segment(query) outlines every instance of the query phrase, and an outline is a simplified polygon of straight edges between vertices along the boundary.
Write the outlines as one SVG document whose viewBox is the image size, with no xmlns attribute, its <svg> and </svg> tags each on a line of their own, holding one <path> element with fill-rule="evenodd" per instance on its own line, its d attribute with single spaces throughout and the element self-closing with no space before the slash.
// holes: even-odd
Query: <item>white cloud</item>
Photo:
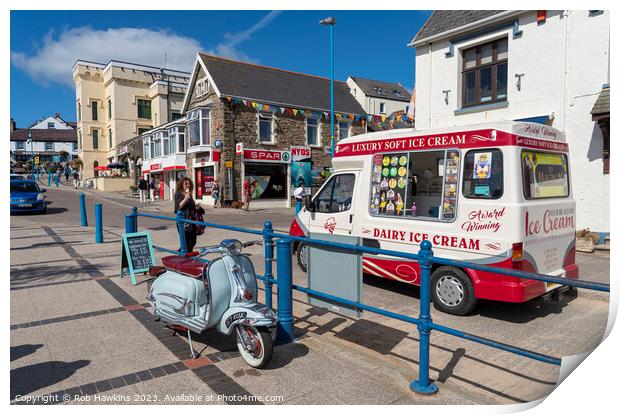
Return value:
<svg viewBox="0 0 620 415">
<path fill-rule="evenodd" d="M 117 60 L 160 67 L 164 67 L 164 55 L 166 55 L 166 67 L 190 72 L 197 52 L 203 49 L 196 39 L 178 35 L 166 30 L 153 30 L 138 28 L 117 28 L 98 31 L 88 27 L 65 29 L 56 39 L 51 32 L 43 39 L 43 45 L 31 56 L 18 52 L 11 52 L 12 63 L 26 72 L 36 81 L 43 84 L 58 83 L 73 87 L 71 71 L 74 63 L 79 59 L 107 64 L 110 60 Z"/>
<path fill-rule="evenodd" d="M 237 46 L 243 42 L 249 40 L 253 34 L 269 25 L 277 16 L 281 14 L 281 11 L 272 11 L 266 15 L 257 23 L 248 29 L 237 33 L 225 33 L 223 36 L 225 41 L 219 44 L 213 49 L 208 51 L 209 54 L 237 60 L 252 62 L 256 62 L 256 60 L 251 58 L 247 55 L 237 49 Z"/>
</svg>

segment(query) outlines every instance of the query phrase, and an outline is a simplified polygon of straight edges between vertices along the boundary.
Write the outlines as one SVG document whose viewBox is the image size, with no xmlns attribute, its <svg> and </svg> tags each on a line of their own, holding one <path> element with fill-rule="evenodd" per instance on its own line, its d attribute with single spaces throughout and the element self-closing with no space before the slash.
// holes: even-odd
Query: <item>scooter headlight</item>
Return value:
<svg viewBox="0 0 620 415">
<path fill-rule="evenodd" d="M 229 239 L 222 241 L 221 244 L 231 255 L 238 255 L 241 253 L 243 245 L 242 244 L 239 240 Z"/>
</svg>

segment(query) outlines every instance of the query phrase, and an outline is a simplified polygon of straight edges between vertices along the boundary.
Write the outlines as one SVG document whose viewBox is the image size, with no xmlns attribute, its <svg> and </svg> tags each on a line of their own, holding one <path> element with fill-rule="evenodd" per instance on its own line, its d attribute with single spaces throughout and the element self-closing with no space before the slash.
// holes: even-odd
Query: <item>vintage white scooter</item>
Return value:
<svg viewBox="0 0 620 415">
<path fill-rule="evenodd" d="M 179 326 L 187 331 L 192 357 L 196 358 L 192 343 L 190 332 L 199 333 L 214 327 L 223 334 L 230 335 L 234 330 L 237 340 L 237 347 L 243 358 L 251 367 L 262 368 L 269 362 L 272 356 L 276 330 L 277 317 L 271 309 L 257 302 L 257 284 L 255 271 L 251 260 L 241 253 L 243 247 L 262 243 L 262 240 L 245 243 L 230 238 L 215 246 L 200 248 L 197 256 L 167 256 L 162 259 L 164 267 L 153 267 L 150 274 L 155 277 L 149 289 L 148 300 L 154 308 L 155 318 L 170 326 Z M 207 255 L 216 253 L 222 256 L 208 262 L 198 259 Z"/>
</svg>

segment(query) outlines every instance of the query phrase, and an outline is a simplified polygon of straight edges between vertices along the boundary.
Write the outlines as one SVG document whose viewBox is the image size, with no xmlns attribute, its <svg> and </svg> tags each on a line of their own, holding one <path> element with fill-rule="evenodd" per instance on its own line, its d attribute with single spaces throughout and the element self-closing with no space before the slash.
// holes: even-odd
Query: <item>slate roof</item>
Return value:
<svg viewBox="0 0 620 415">
<path fill-rule="evenodd" d="M 397 83 L 393 83 L 350 76 L 353 80 L 365 94 L 367 96 L 407 102 L 411 101 L 411 94 L 401 85 Z M 400 94 L 400 96 L 396 94 Z"/>
<path fill-rule="evenodd" d="M 274 68 L 230 60 L 214 56 L 199 53 L 200 58 L 210 74 L 221 95 L 253 100 L 266 103 L 297 108 L 326 111 L 330 111 L 330 79 Z M 365 115 L 364 110 L 350 93 L 348 85 L 341 81 L 334 81 L 334 107 L 337 112 Z"/>
<path fill-rule="evenodd" d="M 66 129 L 31 129 L 32 137 L 33 141 L 52 142 L 77 142 L 77 134 L 76 130 Z M 12 132 L 10 137 L 10 141 L 24 141 L 28 139 L 28 133 L 29 129 L 17 129 Z"/>
<path fill-rule="evenodd" d="M 607 87 L 602 89 L 591 111 L 591 115 L 595 116 L 597 115 L 610 114 L 610 89 L 611 88 Z"/>
<path fill-rule="evenodd" d="M 417 42 L 440 33 L 460 27 L 483 19 L 503 12 L 505 10 L 435 10 L 411 42 Z"/>
</svg>

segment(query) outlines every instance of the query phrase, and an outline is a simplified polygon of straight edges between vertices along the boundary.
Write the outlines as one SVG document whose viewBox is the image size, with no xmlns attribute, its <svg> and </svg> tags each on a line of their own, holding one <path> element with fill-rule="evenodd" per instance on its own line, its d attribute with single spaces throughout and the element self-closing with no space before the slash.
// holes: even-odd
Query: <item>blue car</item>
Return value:
<svg viewBox="0 0 620 415">
<path fill-rule="evenodd" d="M 10 180 L 10 212 L 27 212 L 27 211 L 43 213 L 47 213 L 47 203 L 43 194 L 47 189 L 41 189 L 37 183 L 33 180 Z"/>
</svg>

